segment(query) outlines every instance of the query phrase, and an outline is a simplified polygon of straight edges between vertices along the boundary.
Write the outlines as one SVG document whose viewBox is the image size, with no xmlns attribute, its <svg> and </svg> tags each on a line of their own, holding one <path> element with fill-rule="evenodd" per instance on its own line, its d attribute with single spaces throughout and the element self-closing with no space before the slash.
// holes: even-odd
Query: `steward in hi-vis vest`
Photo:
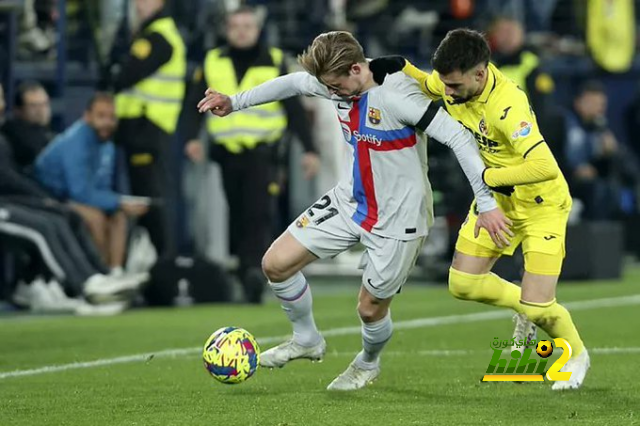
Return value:
<svg viewBox="0 0 640 426">
<path fill-rule="evenodd" d="M 275 229 L 275 204 L 283 179 L 278 179 L 278 152 L 287 151 L 288 146 L 279 143 L 289 128 L 303 145 L 305 153 L 302 160 L 306 175 L 310 177 L 316 173 L 319 161 L 313 146 L 309 120 L 299 99 L 293 98 L 240 111 L 224 118 L 199 114 L 196 106 L 208 87 L 229 95 L 253 88 L 288 72 L 286 58 L 280 49 L 269 47 L 258 41 L 261 29 L 258 17 L 252 8 L 244 7 L 227 16 L 227 45 L 207 52 L 202 65 L 195 71 L 187 97 L 184 124 L 188 143 L 186 149 L 187 155 L 194 161 L 204 160 L 204 148 L 197 138 L 203 123 L 206 119 L 209 158 L 220 164 L 224 188 L 229 207 L 230 225 L 229 231 L 230 249 L 240 260 L 238 275 L 243 285 L 247 302 L 260 304 L 265 281 L 261 269 L 261 258 L 270 245 Z M 285 224 L 290 218 L 283 218 Z"/>
<path fill-rule="evenodd" d="M 114 83 L 116 93 L 116 111 L 120 122 L 115 138 L 116 143 L 122 146 L 126 152 L 132 195 L 152 197 L 155 201 L 149 213 L 139 223 L 147 228 L 159 255 L 174 255 L 175 251 L 170 207 L 173 203 L 170 196 L 172 186 L 169 166 L 171 141 L 176 129 L 185 95 L 186 77 L 186 50 L 183 40 L 173 19 L 164 12 L 164 0 L 136 0 L 137 15 L 141 23 Z"/>
</svg>

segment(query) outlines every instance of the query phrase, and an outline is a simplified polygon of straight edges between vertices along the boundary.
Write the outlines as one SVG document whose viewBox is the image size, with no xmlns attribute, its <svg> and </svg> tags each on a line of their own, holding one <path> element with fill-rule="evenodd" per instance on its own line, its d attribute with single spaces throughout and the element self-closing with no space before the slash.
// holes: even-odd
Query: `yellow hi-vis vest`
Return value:
<svg viewBox="0 0 640 426">
<path fill-rule="evenodd" d="M 168 17 L 159 19 L 153 22 L 144 30 L 143 34 L 158 33 L 164 37 L 172 47 L 172 54 L 170 60 L 161 66 L 154 74 L 139 82 L 131 88 L 119 93 L 116 97 L 116 109 L 118 118 L 127 119 L 145 117 L 164 131 L 170 134 L 175 133 L 182 104 L 185 95 L 186 53 L 185 45 L 173 19 Z"/>
<path fill-rule="evenodd" d="M 207 121 L 208 131 L 216 143 L 224 145 L 227 150 L 232 153 L 239 153 L 246 149 L 252 149 L 261 143 L 272 143 L 282 138 L 287 126 L 287 120 L 284 108 L 279 102 L 273 102 L 233 113 L 223 118 L 210 115 Z M 239 85 L 232 60 L 227 56 L 221 55 L 222 51 L 219 47 L 208 52 L 204 65 L 204 73 L 208 87 L 225 94 L 231 95 L 248 90 L 258 85 L 280 76 L 280 66 L 283 60 L 283 52 L 276 48 L 270 48 L 269 53 L 272 59 L 273 65 L 267 66 L 255 66 L 249 67 Z"/>
<path fill-rule="evenodd" d="M 512 80 L 524 91 L 528 93 L 530 88 L 527 87 L 526 82 L 527 78 L 536 68 L 539 64 L 539 59 L 537 55 L 528 51 L 523 51 L 520 56 L 520 62 L 517 64 L 504 65 L 499 67 L 499 70 L 506 76 Z"/>
<path fill-rule="evenodd" d="M 635 50 L 635 17 L 633 0 L 589 0 L 587 12 L 587 44 L 595 62 L 605 70 L 611 72 L 625 72 L 631 67 Z"/>
</svg>

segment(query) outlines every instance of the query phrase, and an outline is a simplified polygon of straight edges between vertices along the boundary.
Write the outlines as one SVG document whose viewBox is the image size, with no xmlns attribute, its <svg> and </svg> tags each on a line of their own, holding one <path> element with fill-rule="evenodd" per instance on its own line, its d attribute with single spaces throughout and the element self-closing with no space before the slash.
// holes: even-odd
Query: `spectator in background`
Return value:
<svg viewBox="0 0 640 426">
<path fill-rule="evenodd" d="M 82 220 L 64 206 L 51 199 L 41 187 L 22 174 L 15 163 L 11 148 L 0 132 L 0 244 L 11 252 L 27 253 L 29 260 L 29 272 L 17 277 L 20 281 L 14 293 L 14 301 L 19 305 L 38 311 L 69 311 L 83 314 L 119 312 L 123 307 L 119 306 L 96 310 L 79 299 L 69 299 L 66 293 L 76 296 L 111 297 L 123 291 L 136 290 L 144 277 L 140 276 L 115 278 L 104 275 L 104 267 L 96 257 L 92 245 L 83 237 Z M 0 84 L 0 123 L 4 116 L 4 100 L 2 87 Z M 41 277 L 52 277 L 46 283 Z"/>
<path fill-rule="evenodd" d="M 187 67 L 185 45 L 173 19 L 164 10 L 164 0 L 135 0 L 135 7 L 139 24 L 128 54 L 121 62 L 121 68 L 113 83 L 116 96 L 117 115 L 120 120 L 115 140 L 126 151 L 132 194 L 140 196 L 152 197 L 160 201 L 139 221 L 148 230 L 153 243 L 160 256 L 174 256 L 176 249 L 173 234 L 172 203 L 171 145 L 172 137 L 175 132 L 184 99 L 186 72 Z"/>
<path fill-rule="evenodd" d="M 223 183 L 230 210 L 230 234 L 231 252 L 240 258 L 239 276 L 244 288 L 246 300 L 251 303 L 261 303 L 263 291 L 266 284 L 261 268 L 262 255 L 270 245 L 275 214 L 275 199 L 279 191 L 276 175 L 276 149 L 289 125 L 304 145 L 305 152 L 302 161 L 306 178 L 314 177 L 319 167 L 319 159 L 313 146 L 309 123 L 299 99 L 293 98 L 279 103 L 272 103 L 236 113 L 223 119 L 210 115 L 207 120 L 207 128 L 210 142 L 209 157 L 219 163 L 222 169 Z M 202 67 L 196 70 L 186 103 L 185 128 L 187 139 L 186 154 L 194 161 L 203 161 L 205 150 L 197 138 L 204 116 L 198 113 L 196 106 L 208 86 L 230 95 L 249 89 L 288 72 L 286 61 L 282 50 L 259 43 L 261 26 L 254 8 L 244 7 L 230 14 L 227 19 L 227 38 L 229 45 L 209 51 Z"/>
<path fill-rule="evenodd" d="M 30 171 L 36 158 L 54 136 L 50 129 L 51 117 L 51 108 L 49 96 L 41 84 L 34 81 L 29 81 L 21 84 L 17 89 L 14 102 L 14 118 L 7 120 L 0 130 L 4 133 L 10 144 L 14 153 L 17 164 L 24 171 Z"/>
<path fill-rule="evenodd" d="M 573 109 L 565 114 L 564 128 L 565 134 L 564 146 L 565 158 L 571 191 L 574 197 L 580 199 L 584 205 L 583 218 L 591 220 L 602 220 L 613 219 L 620 211 L 620 194 L 622 183 L 635 180 L 623 153 L 623 148 L 607 125 L 606 113 L 608 99 L 603 87 L 598 81 L 590 81 L 583 86 L 574 100 Z"/>
<path fill-rule="evenodd" d="M 69 201 L 73 209 L 80 214 L 88 225 L 96 244 L 113 275 L 118 276 L 122 274 L 127 238 L 127 216 L 136 217 L 144 215 L 148 209 L 148 204 L 140 201 L 131 201 L 116 192 L 115 183 L 116 164 L 115 147 L 111 140 L 117 125 L 113 98 L 110 94 L 98 93 L 91 99 L 83 117 L 55 139 L 39 156 L 36 163 L 36 174 L 39 182 L 60 200 Z"/>
<path fill-rule="evenodd" d="M 553 100 L 551 96 L 555 86 L 552 77 L 540 69 L 540 60 L 537 54 L 525 45 L 525 34 L 523 25 L 517 19 L 501 17 L 496 19 L 490 27 L 488 34 L 488 39 L 493 53 L 492 60 L 495 64 L 506 76 L 514 81 L 527 95 L 539 121 L 543 121 L 547 115 Z"/>
</svg>

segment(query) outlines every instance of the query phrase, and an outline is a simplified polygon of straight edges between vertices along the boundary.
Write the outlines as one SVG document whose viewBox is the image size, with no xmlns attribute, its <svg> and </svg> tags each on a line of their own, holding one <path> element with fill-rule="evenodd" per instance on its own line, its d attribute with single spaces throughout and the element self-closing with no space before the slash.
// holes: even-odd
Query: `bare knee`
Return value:
<svg viewBox="0 0 640 426">
<path fill-rule="evenodd" d="M 127 217 L 124 212 L 118 211 L 110 216 L 108 220 L 109 228 L 109 232 L 112 233 L 114 232 L 121 233 L 126 236 L 127 224 Z"/>
<path fill-rule="evenodd" d="M 262 268 L 263 272 L 270 282 L 283 282 L 292 276 L 296 271 L 286 265 L 285 259 L 283 257 L 279 252 L 270 248 L 265 254 L 262 259 Z"/>
<path fill-rule="evenodd" d="M 358 314 L 361 319 L 364 323 L 370 323 L 378 321 L 385 317 L 387 313 L 388 309 L 388 305 L 381 300 L 365 299 L 363 300 L 361 299 L 358 304 L 357 308 Z"/>
<path fill-rule="evenodd" d="M 79 213 L 83 220 L 86 224 L 94 237 L 99 243 L 103 242 L 106 234 L 107 224 L 107 216 L 102 211 L 90 206 L 73 204 L 73 207 L 76 212 Z"/>
</svg>

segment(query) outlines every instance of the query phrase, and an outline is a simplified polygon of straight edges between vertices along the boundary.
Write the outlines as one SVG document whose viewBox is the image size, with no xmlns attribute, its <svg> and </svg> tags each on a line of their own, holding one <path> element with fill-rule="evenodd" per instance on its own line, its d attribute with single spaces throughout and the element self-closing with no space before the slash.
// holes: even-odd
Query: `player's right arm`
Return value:
<svg viewBox="0 0 640 426">
<path fill-rule="evenodd" d="M 234 95 L 230 97 L 217 92 L 209 87 L 205 93 L 205 97 L 199 102 L 197 107 L 201 113 L 209 111 L 218 116 L 226 116 L 232 112 L 268 103 L 282 100 L 301 95 L 319 97 L 330 99 L 331 95 L 326 87 L 319 82 L 316 78 L 305 72 L 297 72 L 278 77 L 251 89 Z"/>
</svg>

